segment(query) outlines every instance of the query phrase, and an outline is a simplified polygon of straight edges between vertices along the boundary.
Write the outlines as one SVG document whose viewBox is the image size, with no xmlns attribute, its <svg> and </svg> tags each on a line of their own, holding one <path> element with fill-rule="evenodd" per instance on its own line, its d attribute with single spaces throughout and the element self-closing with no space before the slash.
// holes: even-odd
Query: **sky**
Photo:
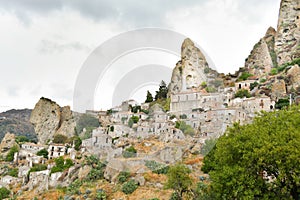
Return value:
<svg viewBox="0 0 300 200">
<path fill-rule="evenodd" d="M 0 112 L 10 109 L 33 108 L 38 99 L 43 96 L 51 99 L 62 105 L 73 105 L 74 88 L 79 74 L 83 65 L 96 48 L 118 35 L 126 32 L 143 28 L 152 27 L 170 30 L 189 37 L 202 48 L 212 61 L 219 72 L 233 72 L 244 65 L 245 59 L 249 54 L 254 45 L 262 37 L 270 26 L 277 27 L 280 0 L 188 0 L 184 1 L 176 0 L 88 0 L 0 0 L 0 67 L 1 71 L 0 86 Z M 143 50 L 128 53 L 111 62 L 110 67 L 98 81 L 94 97 L 93 109 L 98 110 L 113 107 L 113 92 L 122 78 L 118 65 L 130 70 L 126 72 L 122 71 L 123 75 L 130 75 L 132 68 L 152 64 L 165 66 L 172 70 L 180 57 L 163 51 Z M 142 101 L 146 90 L 154 92 L 159 83 L 154 81 L 149 84 L 141 84 L 129 93 L 128 97 Z M 167 76 L 171 77 L 170 72 Z"/>
</svg>

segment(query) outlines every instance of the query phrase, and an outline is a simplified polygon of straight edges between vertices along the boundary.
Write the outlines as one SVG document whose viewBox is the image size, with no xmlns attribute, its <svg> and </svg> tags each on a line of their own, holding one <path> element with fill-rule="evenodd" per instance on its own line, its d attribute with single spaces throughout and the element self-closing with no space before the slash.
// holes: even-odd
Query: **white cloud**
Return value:
<svg viewBox="0 0 300 200">
<path fill-rule="evenodd" d="M 171 29 L 188 36 L 202 47 L 211 58 L 219 69 L 226 72 L 235 70 L 243 64 L 254 44 L 259 40 L 270 25 L 276 26 L 280 0 L 253 1 L 241 0 L 223 0 L 185 1 L 169 1 L 165 4 L 158 0 L 145 2 L 132 0 L 128 1 L 79 1 L 44 0 L 42 4 L 38 0 L 30 1 L 0 0 L 0 68 L 1 72 L 0 85 L 1 96 L 0 104 L 2 109 L 15 107 L 16 108 L 28 107 L 33 108 L 39 97 L 43 96 L 51 98 L 59 103 L 72 105 L 72 93 L 78 72 L 91 51 L 103 42 L 120 33 L 136 28 L 141 28 L 148 25 Z M 175 63 L 170 66 L 175 67 Z"/>
</svg>

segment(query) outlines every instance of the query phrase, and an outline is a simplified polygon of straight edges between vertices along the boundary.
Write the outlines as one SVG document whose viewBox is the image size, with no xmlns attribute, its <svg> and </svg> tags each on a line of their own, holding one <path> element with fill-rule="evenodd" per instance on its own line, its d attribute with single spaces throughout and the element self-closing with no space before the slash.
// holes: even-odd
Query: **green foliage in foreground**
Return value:
<svg viewBox="0 0 300 200">
<path fill-rule="evenodd" d="M 6 189 L 8 188 L 2 187 L 0 189 L 0 199 L 5 199 L 9 197 L 10 195 L 10 190 Z"/>
<path fill-rule="evenodd" d="M 184 193 L 188 192 L 192 184 L 192 180 L 189 175 L 191 172 L 191 170 L 184 165 L 182 164 L 177 164 L 175 165 L 170 167 L 167 174 L 168 179 L 165 185 L 166 188 L 169 189 L 173 189 L 176 194 L 176 196 L 181 197 L 178 199 L 182 199 Z"/>
<path fill-rule="evenodd" d="M 211 192 L 217 197 L 214 199 L 299 199 L 300 191 L 300 161 L 299 157 L 300 153 L 300 128 L 299 130 L 300 119 L 299 106 L 283 110 L 267 113 L 263 113 L 254 119 L 253 123 L 243 126 L 236 124 L 226 132 L 223 136 L 219 138 L 215 147 L 204 159 L 204 165 L 201 170 L 208 172 L 212 181 L 211 186 Z"/>
</svg>

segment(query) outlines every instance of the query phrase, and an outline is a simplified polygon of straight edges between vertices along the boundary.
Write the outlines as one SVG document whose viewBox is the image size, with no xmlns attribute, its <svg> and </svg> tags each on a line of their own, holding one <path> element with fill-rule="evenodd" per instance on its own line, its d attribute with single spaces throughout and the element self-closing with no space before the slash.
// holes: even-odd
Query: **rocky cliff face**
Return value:
<svg viewBox="0 0 300 200">
<path fill-rule="evenodd" d="M 206 73 L 209 71 L 209 67 L 204 55 L 202 53 L 194 44 L 188 37 L 183 43 L 181 50 L 181 59 L 176 65 L 173 71 L 170 85 L 169 86 L 169 92 L 173 93 L 177 93 L 185 90 L 199 87 L 202 82 L 207 82 L 207 77 Z"/>
<path fill-rule="evenodd" d="M 20 146 L 16 143 L 15 139 L 15 135 L 10 133 L 6 133 L 1 143 L 0 144 L 0 154 L 4 156 L 5 157 L 10 149 L 14 146 Z"/>
<path fill-rule="evenodd" d="M 248 72 L 256 76 L 264 74 L 269 73 L 272 67 L 276 67 L 277 65 L 277 59 L 276 55 L 274 51 L 274 43 L 276 32 L 274 28 L 270 27 L 267 31 L 265 35 L 254 47 L 250 54 L 246 60 L 245 64 L 245 68 L 249 71 Z"/>
<path fill-rule="evenodd" d="M 31 114 L 30 121 L 34 126 L 35 131 L 37 135 L 39 143 L 44 144 L 48 141 L 53 139 L 54 135 L 59 134 L 66 135 L 64 136 L 70 137 L 74 136 L 75 132 L 74 127 L 75 129 L 76 124 L 75 120 L 69 106 L 61 107 L 55 102 L 49 99 L 42 97 L 35 106 Z"/>
<path fill-rule="evenodd" d="M 278 23 L 277 28 L 277 32 L 275 40 L 275 50 L 277 54 L 278 58 L 278 62 L 280 65 L 289 62 L 294 59 L 300 57 L 300 0 L 282 0 L 281 2 Z"/>
</svg>

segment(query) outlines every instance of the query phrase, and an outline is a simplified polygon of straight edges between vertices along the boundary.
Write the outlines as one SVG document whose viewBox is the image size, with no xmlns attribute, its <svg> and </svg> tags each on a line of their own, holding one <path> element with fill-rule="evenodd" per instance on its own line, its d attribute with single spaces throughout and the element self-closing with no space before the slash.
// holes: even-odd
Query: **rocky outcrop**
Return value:
<svg viewBox="0 0 300 200">
<path fill-rule="evenodd" d="M 300 0 L 282 0 L 281 2 L 278 23 L 277 28 L 277 32 L 275 40 L 275 50 L 278 57 L 278 61 L 279 65 L 289 62 L 294 59 L 300 57 Z"/>
<path fill-rule="evenodd" d="M 199 87 L 202 82 L 207 82 L 208 79 L 206 74 L 209 72 L 209 67 L 204 55 L 194 44 L 188 37 L 183 43 L 181 50 L 181 59 L 176 65 L 172 73 L 171 82 L 169 86 L 169 93 L 177 93 L 188 89 L 195 88 Z"/>
<path fill-rule="evenodd" d="M 15 139 L 15 135 L 14 134 L 6 133 L 6 134 L 2 140 L 2 141 L 0 145 L 0 151 L 1 155 L 6 156 L 9 150 L 14 146 L 20 146 L 16 143 Z"/>
<path fill-rule="evenodd" d="M 284 97 L 285 97 L 286 93 L 286 85 L 284 80 L 275 80 L 275 81 L 272 86 L 272 98 L 274 99 L 278 99 Z"/>
<path fill-rule="evenodd" d="M 270 27 L 267 31 L 265 35 L 253 48 L 245 63 L 245 67 L 249 73 L 258 76 L 269 73 L 272 67 L 276 67 L 277 65 L 277 61 L 276 55 L 274 51 L 274 41 L 276 32 L 274 28 Z"/>
<path fill-rule="evenodd" d="M 54 135 L 59 134 L 64 135 L 70 137 L 74 136 L 75 132 L 74 128 L 75 128 L 76 124 L 75 120 L 69 106 L 61 107 L 55 102 L 49 99 L 42 97 L 35 106 L 31 114 L 30 121 L 34 126 L 35 131 L 37 135 L 40 144 L 45 144 L 49 141 L 53 139 Z"/>
</svg>

